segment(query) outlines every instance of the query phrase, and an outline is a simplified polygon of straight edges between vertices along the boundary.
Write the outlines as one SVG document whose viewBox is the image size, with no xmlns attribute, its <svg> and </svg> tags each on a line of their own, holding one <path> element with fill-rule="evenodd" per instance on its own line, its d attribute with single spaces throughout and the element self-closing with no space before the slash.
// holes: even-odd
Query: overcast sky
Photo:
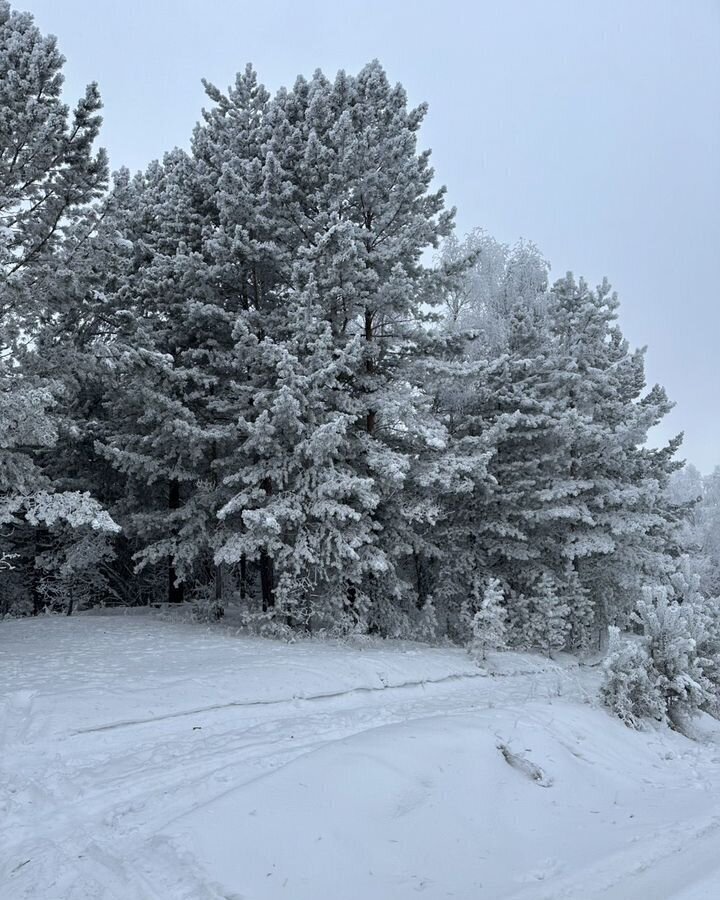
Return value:
<svg viewBox="0 0 720 900">
<path fill-rule="evenodd" d="M 606 274 L 621 295 L 621 325 L 633 344 L 648 345 L 648 378 L 663 383 L 677 404 L 661 436 L 685 430 L 684 456 L 705 472 L 720 462 L 720 0 L 503 0 L 382 0 L 264 0 L 10 0 L 34 13 L 42 31 L 56 33 L 66 59 L 67 89 L 76 96 L 89 80 L 98 80 L 106 107 L 102 138 L 113 167 L 141 168 L 175 145 L 185 146 L 203 103 L 202 76 L 224 88 L 249 60 L 271 90 L 319 67 L 333 75 L 339 67 L 354 72 L 374 56 L 407 88 L 411 101 L 431 104 L 421 140 L 432 149 L 438 180 L 447 185 L 461 233 L 479 224 L 502 241 L 532 238 L 552 263 L 555 278 L 570 269 L 596 283 Z"/>
</svg>

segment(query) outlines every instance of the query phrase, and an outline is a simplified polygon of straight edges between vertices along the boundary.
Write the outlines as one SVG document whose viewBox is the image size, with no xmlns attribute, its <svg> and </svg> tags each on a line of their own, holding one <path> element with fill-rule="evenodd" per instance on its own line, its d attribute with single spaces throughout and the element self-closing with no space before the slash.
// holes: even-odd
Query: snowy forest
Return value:
<svg viewBox="0 0 720 900">
<path fill-rule="evenodd" d="M 478 658 L 499 648 L 608 653 L 604 698 L 628 724 L 696 709 L 717 712 L 720 699 L 720 469 L 705 477 L 681 459 L 681 435 L 658 449 L 647 437 L 673 406 L 663 387 L 646 385 L 643 350 L 630 347 L 618 323 L 619 300 L 607 281 L 595 287 L 571 272 L 555 280 L 539 248 L 526 240 L 509 247 L 480 228 L 461 238 L 421 138 L 426 106 L 413 107 L 376 60 L 355 74 L 316 72 L 271 95 L 248 65 L 227 91 L 206 82 L 207 103 L 186 149 L 173 149 L 143 172 L 110 171 L 101 143 L 101 98 L 95 83 L 72 108 L 63 100 L 63 60 L 54 38 L 41 34 L 32 18 L 0 4 L 0 618 L 114 605 L 189 604 L 201 620 L 218 619 L 232 608 L 252 632 L 271 636 L 364 634 L 467 645 Z"/>
</svg>

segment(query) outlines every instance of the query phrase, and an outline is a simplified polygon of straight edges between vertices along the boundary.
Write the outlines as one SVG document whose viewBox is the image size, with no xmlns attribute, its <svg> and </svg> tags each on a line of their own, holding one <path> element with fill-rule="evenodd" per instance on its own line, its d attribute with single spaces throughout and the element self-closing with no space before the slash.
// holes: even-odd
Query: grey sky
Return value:
<svg viewBox="0 0 720 900">
<path fill-rule="evenodd" d="M 413 102 L 427 100 L 431 108 L 423 132 L 423 144 L 432 147 L 435 169 L 457 208 L 460 232 L 480 224 L 500 240 L 533 239 L 551 261 L 556 278 L 570 268 L 595 283 L 606 273 L 620 294 L 622 328 L 634 344 L 648 344 L 648 378 L 663 383 L 678 404 L 661 436 L 685 430 L 684 456 L 706 472 L 720 459 L 720 0 L 538 0 L 426 2 L 422 0 L 323 0 L 250 2 L 222 0 L 10 0 L 34 13 L 41 29 L 57 34 L 65 56 L 68 90 L 77 95 L 88 80 L 98 80 L 106 106 L 103 142 L 114 166 L 142 167 L 176 144 L 185 145 L 204 101 L 201 76 L 225 87 L 247 60 L 253 62 L 267 88 L 274 89 L 320 67 L 331 75 L 340 67 L 353 71 L 378 56 L 393 79 L 403 81 Z"/>
</svg>

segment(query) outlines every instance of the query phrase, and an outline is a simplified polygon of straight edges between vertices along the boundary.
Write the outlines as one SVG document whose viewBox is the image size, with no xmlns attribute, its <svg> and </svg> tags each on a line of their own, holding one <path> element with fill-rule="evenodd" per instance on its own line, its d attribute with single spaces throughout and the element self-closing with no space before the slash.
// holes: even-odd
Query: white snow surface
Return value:
<svg viewBox="0 0 720 900">
<path fill-rule="evenodd" d="M 711 719 L 700 720 L 695 741 L 659 727 L 633 733 L 596 704 L 599 669 L 527 654 L 497 654 L 482 671 L 462 651 L 387 641 L 346 643 L 308 640 L 287 644 L 141 614 L 34 618 L 0 623 L 0 900 L 403 900 L 420 896 L 464 900 L 600 900 L 717 900 L 720 893 L 720 734 Z"/>
</svg>

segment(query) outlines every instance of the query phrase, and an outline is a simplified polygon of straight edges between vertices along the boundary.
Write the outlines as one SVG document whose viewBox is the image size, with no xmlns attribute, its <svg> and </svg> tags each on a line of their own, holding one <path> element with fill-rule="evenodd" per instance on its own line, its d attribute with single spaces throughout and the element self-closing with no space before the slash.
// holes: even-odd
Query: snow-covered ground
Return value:
<svg viewBox="0 0 720 900">
<path fill-rule="evenodd" d="M 636 734 L 612 718 L 594 701 L 598 670 L 528 655 L 495 656 L 492 675 L 479 671 L 462 651 L 386 643 L 347 645 L 309 640 L 289 645 L 141 615 L 91 615 L 0 622 L 0 899 L 7 900 L 403 900 L 407 898 L 625 900 L 716 900 L 720 895 L 720 734 L 706 721 L 696 742 L 659 728 Z"/>
</svg>

